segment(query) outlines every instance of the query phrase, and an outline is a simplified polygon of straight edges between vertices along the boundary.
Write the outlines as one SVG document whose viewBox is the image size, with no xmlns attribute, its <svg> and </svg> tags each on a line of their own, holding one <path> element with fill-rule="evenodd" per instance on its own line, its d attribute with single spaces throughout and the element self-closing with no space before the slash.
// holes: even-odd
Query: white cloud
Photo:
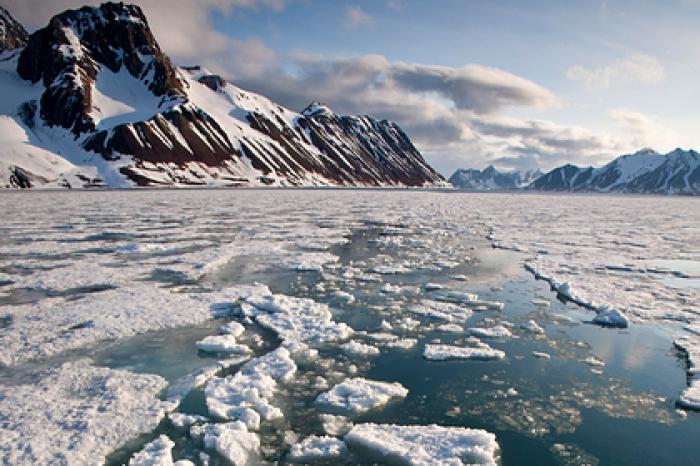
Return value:
<svg viewBox="0 0 700 466">
<path fill-rule="evenodd" d="M 584 84 L 589 88 L 608 88 L 612 85 L 622 83 L 638 82 L 645 84 L 652 84 L 657 83 L 663 80 L 665 76 L 665 71 L 663 65 L 655 58 L 648 55 L 640 54 L 636 54 L 628 57 L 617 59 L 605 66 L 593 69 L 578 65 L 572 67 L 567 70 L 566 75 L 570 80 L 580 82 Z"/>
<path fill-rule="evenodd" d="M 609 111 L 610 118 L 619 125 L 627 136 L 630 146 L 630 150 L 636 150 L 645 147 L 649 147 L 661 152 L 669 151 L 678 146 L 679 137 L 678 133 L 662 124 L 657 117 L 649 115 L 636 111 L 628 109 L 614 109 Z"/>
<path fill-rule="evenodd" d="M 345 24 L 348 29 L 356 29 L 362 27 L 370 27 L 374 25 L 374 18 L 366 12 L 359 6 L 348 6 L 345 11 Z"/>
</svg>

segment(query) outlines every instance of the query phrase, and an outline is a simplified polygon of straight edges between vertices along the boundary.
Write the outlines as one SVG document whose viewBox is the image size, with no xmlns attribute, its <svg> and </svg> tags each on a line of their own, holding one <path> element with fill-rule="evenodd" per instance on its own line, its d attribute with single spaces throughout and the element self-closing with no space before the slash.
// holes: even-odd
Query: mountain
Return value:
<svg viewBox="0 0 700 466">
<path fill-rule="evenodd" d="M 531 170 L 523 172 L 499 172 L 496 168 L 491 165 L 481 171 L 474 169 L 459 169 L 449 178 L 449 182 L 459 189 L 482 191 L 499 190 L 512 190 L 524 188 L 544 173 L 539 170 Z"/>
<path fill-rule="evenodd" d="M 667 154 L 661 154 L 650 149 L 644 149 L 635 153 L 624 155 L 599 168 L 588 167 L 583 168 L 568 164 L 553 170 L 531 183 L 527 189 L 545 191 L 577 191 L 674 194 L 700 194 L 700 154 L 692 150 L 687 151 L 677 149 Z"/>
<path fill-rule="evenodd" d="M 24 38 L 24 49 L 0 52 L 0 152 L 0 183 L 5 186 L 60 186 L 249 185 L 444 186 L 446 181 L 428 165 L 403 131 L 393 122 L 376 120 L 369 116 L 340 116 L 324 105 L 315 102 L 298 114 L 260 95 L 243 90 L 199 66 L 177 67 L 160 48 L 139 6 L 106 2 L 100 6 L 67 11 L 52 18 L 47 26 Z M 3 10 L 7 25 L 17 23 Z"/>
<path fill-rule="evenodd" d="M 27 44 L 28 37 L 28 33 L 20 23 L 13 18 L 7 10 L 0 6 L 0 51 L 16 49 L 23 47 Z"/>
</svg>

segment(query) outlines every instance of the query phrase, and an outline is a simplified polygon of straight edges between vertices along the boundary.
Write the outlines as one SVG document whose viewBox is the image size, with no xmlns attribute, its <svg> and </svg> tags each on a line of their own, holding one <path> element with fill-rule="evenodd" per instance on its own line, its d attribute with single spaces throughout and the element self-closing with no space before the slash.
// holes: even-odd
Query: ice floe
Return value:
<svg viewBox="0 0 700 466">
<path fill-rule="evenodd" d="M 94 367 L 86 360 L 66 363 L 41 374 L 41 378 L 27 385 L 0 385 L 0 410 L 3 414 L 3 421 L 0 425 L 0 447 L 4 464 L 103 464 L 106 456 L 130 438 L 154 429 L 169 410 L 174 408 L 174 404 L 159 400 L 158 396 L 167 385 L 164 379 L 156 375 L 138 374 L 125 371 Z"/>
<path fill-rule="evenodd" d="M 227 461 L 235 466 L 245 466 L 257 455 L 260 447 L 260 441 L 258 436 L 254 433 L 248 431 L 244 423 L 237 421 L 228 423 L 214 424 L 208 424 L 204 426 L 203 435 L 203 439 L 205 447 L 214 450 L 227 460 Z"/>
<path fill-rule="evenodd" d="M 237 343 L 235 335 L 229 334 L 221 335 L 206 336 L 203 340 L 196 342 L 197 349 L 204 352 L 221 353 L 226 353 L 243 354 L 251 352 L 251 349 L 246 345 Z"/>
<path fill-rule="evenodd" d="M 339 460 L 347 454 L 347 448 L 345 444 L 342 440 L 333 437 L 325 436 L 309 436 L 299 443 L 293 445 L 286 457 L 287 460 L 294 462 L 312 462 L 322 460 L 328 461 L 331 460 Z"/>
<path fill-rule="evenodd" d="M 489 466 L 497 466 L 499 450 L 495 435 L 484 430 L 455 427 L 444 427 L 435 425 L 421 426 L 411 426 L 368 424 L 355 425 L 344 438 L 345 443 L 352 449 L 359 449 L 372 461 L 390 464 L 408 464 L 416 466 L 456 466 L 465 464 Z"/>
<path fill-rule="evenodd" d="M 172 449 L 176 444 L 165 435 L 160 435 L 159 437 L 145 445 L 143 449 L 132 456 L 129 461 L 129 466 L 195 466 L 190 460 L 182 460 L 174 462 L 172 456 Z"/>
<path fill-rule="evenodd" d="M 349 355 L 354 356 L 370 356 L 377 355 L 381 352 L 377 347 L 370 345 L 365 344 L 355 341 L 351 341 L 340 345 L 340 349 Z"/>
<path fill-rule="evenodd" d="M 471 335 L 481 338 L 487 338 L 500 339 L 509 338 L 513 335 L 509 328 L 504 325 L 500 324 L 492 327 L 471 327 L 468 329 Z"/>
<path fill-rule="evenodd" d="M 403 398 L 408 395 L 408 390 L 398 383 L 392 383 L 369 380 L 362 378 L 353 378 L 336 385 L 329 391 L 321 394 L 316 398 L 316 403 L 320 405 L 322 409 L 343 413 L 357 415 L 384 405 L 393 399 Z"/>
<path fill-rule="evenodd" d="M 465 347 L 442 344 L 426 344 L 423 355 L 426 359 L 440 361 L 444 360 L 459 359 L 494 360 L 503 359 L 506 355 L 504 351 L 492 348 L 488 345 L 476 347 Z"/>
</svg>

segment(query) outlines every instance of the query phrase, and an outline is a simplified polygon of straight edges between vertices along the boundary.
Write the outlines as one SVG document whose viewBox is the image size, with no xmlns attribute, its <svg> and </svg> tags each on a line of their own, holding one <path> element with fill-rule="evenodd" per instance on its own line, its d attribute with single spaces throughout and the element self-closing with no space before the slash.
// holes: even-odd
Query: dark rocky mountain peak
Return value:
<svg viewBox="0 0 700 466">
<path fill-rule="evenodd" d="M 28 34 L 23 25 L 13 18 L 11 14 L 4 8 L 0 5 L 0 51 L 16 49 L 26 46 L 28 39 Z"/>
<path fill-rule="evenodd" d="M 28 44 L 19 57 L 17 71 L 22 78 L 34 82 L 43 81 L 46 90 L 41 98 L 41 116 L 48 125 L 71 129 L 77 135 L 95 130 L 95 125 L 90 116 L 91 106 L 91 89 L 98 74 L 103 67 L 114 73 L 124 70 L 144 84 L 156 96 L 166 101 L 186 97 L 183 84 L 169 58 L 162 52 L 149 27 L 147 20 L 140 7 L 121 3 L 105 3 L 97 7 L 86 7 L 76 10 L 68 10 L 52 18 L 46 27 L 35 32 L 29 37 Z"/>
</svg>

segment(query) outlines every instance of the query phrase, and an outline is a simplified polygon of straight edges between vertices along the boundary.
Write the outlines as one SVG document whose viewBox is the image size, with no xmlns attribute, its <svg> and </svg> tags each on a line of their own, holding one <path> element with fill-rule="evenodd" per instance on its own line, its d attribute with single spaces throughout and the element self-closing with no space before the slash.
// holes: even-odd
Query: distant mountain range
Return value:
<svg viewBox="0 0 700 466">
<path fill-rule="evenodd" d="M 661 154 L 650 149 L 644 149 L 635 153 L 624 155 L 599 168 L 588 167 L 583 168 L 568 164 L 555 169 L 531 183 L 527 189 L 543 191 L 595 192 L 676 194 L 700 194 L 700 154 L 692 150 L 677 149 L 666 154 Z"/>
<path fill-rule="evenodd" d="M 366 116 L 340 116 L 324 105 L 315 102 L 299 114 L 261 96 L 241 89 L 198 66 L 176 67 L 160 48 L 139 6 L 106 2 L 100 6 L 69 10 L 52 18 L 46 27 L 30 34 L 5 10 L 0 7 L 0 187 L 195 186 L 269 185 L 292 186 L 448 186 L 444 179 L 430 167 L 405 133 L 395 123 Z"/>
<path fill-rule="evenodd" d="M 505 190 L 513 190 L 525 188 L 532 182 L 544 174 L 539 170 L 533 170 L 522 172 L 517 171 L 513 172 L 499 172 L 492 164 L 483 170 L 471 169 L 459 169 L 449 178 L 449 182 L 459 189 L 482 191 Z"/>
<path fill-rule="evenodd" d="M 661 154 L 650 149 L 644 149 L 634 153 L 621 156 L 601 168 L 586 167 L 582 168 L 568 163 L 545 174 L 538 171 L 500 173 L 492 165 L 483 170 L 458 170 L 448 179 L 455 187 L 468 190 L 504 190 L 523 189 L 535 191 L 586 192 L 619 193 L 675 194 L 700 195 L 700 155 L 697 151 L 677 149 L 667 154 Z"/>
</svg>

